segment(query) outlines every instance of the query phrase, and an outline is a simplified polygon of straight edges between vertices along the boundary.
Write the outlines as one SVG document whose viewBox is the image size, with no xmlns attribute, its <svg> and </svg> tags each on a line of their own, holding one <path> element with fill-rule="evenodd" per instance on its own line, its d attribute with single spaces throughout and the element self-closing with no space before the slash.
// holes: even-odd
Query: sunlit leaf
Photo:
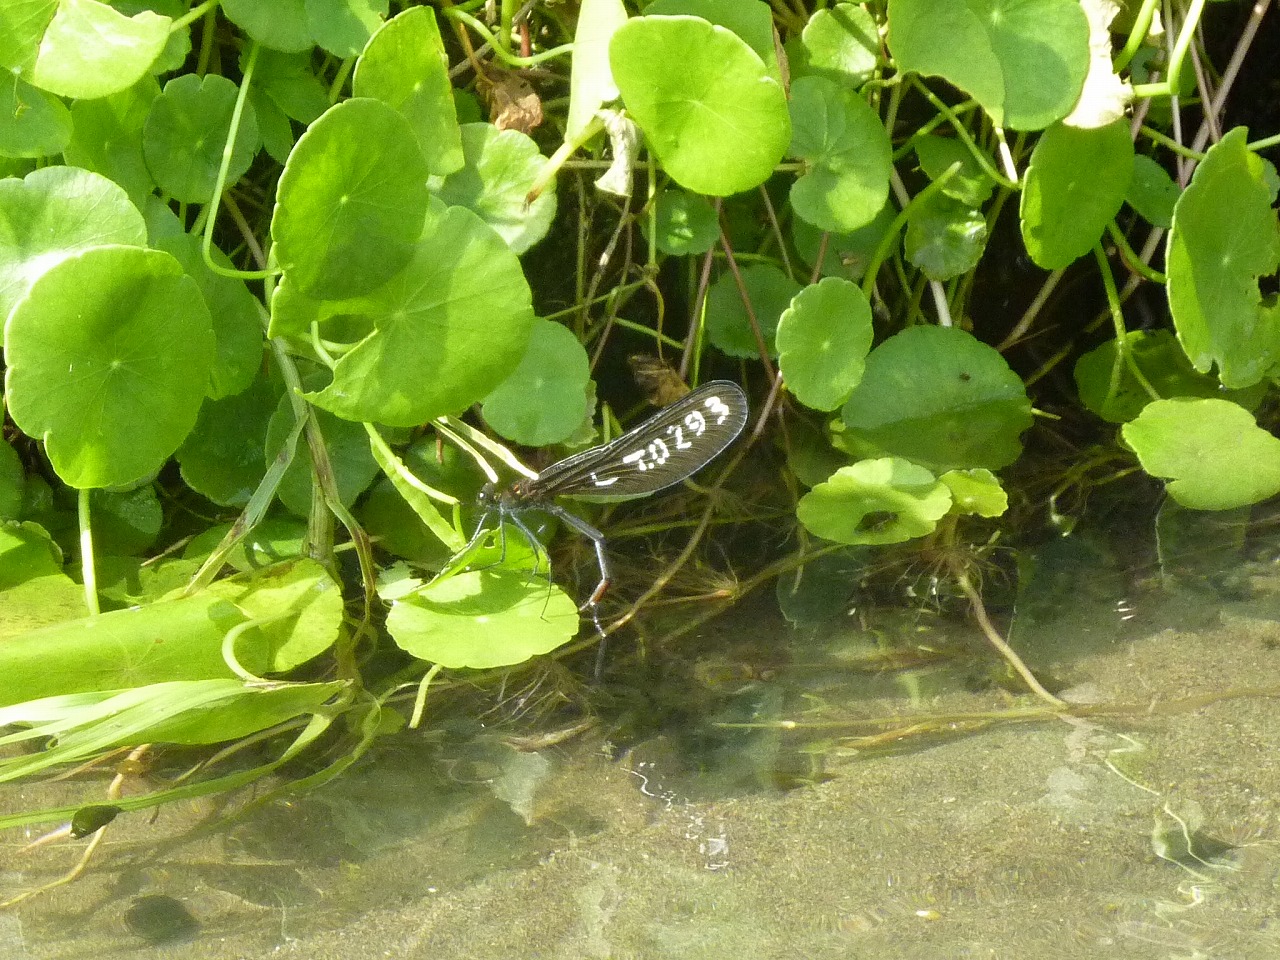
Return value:
<svg viewBox="0 0 1280 960">
<path fill-rule="evenodd" d="M 455 207 L 446 210 L 437 202 L 409 263 L 399 275 L 367 297 L 330 306 L 337 312 L 371 320 L 374 330 L 338 360 L 332 384 L 310 397 L 315 403 L 347 419 L 372 421 L 389 425 L 412 426 L 442 415 L 456 413 L 483 399 L 515 369 L 524 354 L 533 325 L 530 289 L 513 251 L 469 210 Z"/>
<path fill-rule="evenodd" d="M 0 156 L 15 157 L 39 157 L 61 153 L 70 140 L 72 133 L 72 120 L 68 109 L 55 97 L 26 83 L 10 73 L 0 71 L 0 102 L 6 105 L 0 112 Z"/>
<path fill-rule="evenodd" d="M 667 173 L 680 185 L 699 193 L 723 196 L 750 189 L 766 181 L 787 149 L 791 133 L 785 94 L 763 60 L 737 34 L 696 17 L 646 17 L 635 17 L 616 31 L 610 49 L 610 61 L 623 101 Z"/>
<path fill-rule="evenodd" d="M 528 193 L 547 162 L 532 138 L 517 130 L 498 130 L 493 124 L 464 124 L 461 130 L 465 166 L 441 181 L 435 193 L 448 205 L 469 208 L 498 233 L 516 254 L 523 253 L 545 236 L 555 215 L 556 203 L 554 188 L 550 185 L 530 204 Z"/>
<path fill-rule="evenodd" d="M 389 7 L 388 0 L 305 0 L 305 8 L 310 33 L 320 47 L 338 57 L 351 57 L 361 52 L 387 15 Z"/>
<path fill-rule="evenodd" d="M 193 74 L 183 74 L 167 83 L 160 96 L 154 100 L 144 128 L 143 147 L 148 167 L 159 187 L 183 202 L 206 203 L 212 199 L 238 93 L 236 85 L 224 77 L 212 74 L 201 78 Z M 260 144 L 253 110 L 246 106 L 239 125 L 225 187 L 233 186 L 248 169 Z"/>
<path fill-rule="evenodd" d="M 1135 378 L 1128 364 L 1118 359 L 1115 340 L 1109 340 L 1080 357 L 1074 368 L 1074 376 L 1081 401 L 1091 411 L 1109 422 L 1120 423 L 1135 419 L 1146 405 L 1161 397 L 1204 398 L 1229 399 L 1247 408 L 1255 407 L 1267 389 L 1265 383 L 1242 391 L 1224 391 L 1216 377 L 1196 371 L 1181 348 L 1172 332 L 1167 330 L 1135 330 L 1127 333 L 1126 338 L 1133 362 L 1157 394 L 1154 398 Z"/>
<path fill-rule="evenodd" d="M 893 336 L 871 351 L 863 377 L 843 408 L 843 419 L 851 434 L 888 453 L 941 469 L 979 467 L 998 469 L 1015 461 L 1021 450 L 1019 435 L 1031 425 L 1031 408 L 1023 383 L 997 351 L 965 332 L 954 328 L 913 326 Z"/>
<path fill-rule="evenodd" d="M 319 118 L 299 140 L 281 176 L 271 230 L 277 259 L 302 292 L 320 298 L 341 298 L 362 295 L 382 285 L 408 263 L 422 230 L 428 200 L 426 163 L 409 122 L 393 109 L 373 99 L 357 98 L 341 102 Z"/>
<path fill-rule="evenodd" d="M 613 79 L 608 57 L 609 44 L 616 30 L 628 20 L 622 0 L 583 0 L 577 16 L 570 75 L 570 98 L 565 130 L 565 141 L 572 142 L 587 125 L 601 106 L 616 99 L 620 93 Z"/>
<path fill-rule="evenodd" d="M 81 488 L 129 484 L 156 471 L 188 435 L 205 394 L 215 346 L 210 316 L 196 285 L 169 254 L 135 247 L 98 246 L 63 260 L 37 280 L 10 316 L 4 333 L 10 415 L 26 434 L 42 439 L 54 468 L 68 485 Z"/>
<path fill-rule="evenodd" d="M 841 405 L 861 378 L 873 336 L 870 305 L 861 289 L 849 280 L 827 278 L 798 292 L 780 319 L 776 335 L 780 366 L 788 389 L 805 405 L 820 410 L 832 410 Z"/>
<path fill-rule="evenodd" d="M 408 120 L 416 136 L 430 174 L 447 175 L 462 168 L 464 160 L 460 129 L 447 70 L 448 59 L 433 9 L 424 5 L 407 9 L 386 23 L 373 35 L 358 62 L 352 82 L 354 96 L 376 98 L 393 107 Z"/>
<path fill-rule="evenodd" d="M 60 96 L 80 98 L 96 98 L 119 92 L 133 85 L 154 65 L 168 41 L 171 20 L 145 9 L 130 19 L 98 0 L 59 0 L 56 13 L 41 38 L 38 57 L 28 78 L 34 85 Z"/>
<path fill-rule="evenodd" d="M 1067 115 L 1079 97 L 1089 67 L 1089 23 L 1077 0 L 987 0 L 981 4 L 965 0 L 890 0 L 888 7 L 888 43 L 900 71 L 941 77 L 975 98 L 998 125 L 1018 130 L 1040 130 Z"/>
<path fill-rule="evenodd" d="M 875 111 L 854 92 L 824 77 L 797 78 L 791 89 L 792 138 L 789 152 L 806 162 L 806 170 L 791 188 L 791 200 L 798 216 L 825 230 L 847 232 L 870 223 L 883 206 L 888 195 L 892 151 L 882 123 Z"/>
<path fill-rule="evenodd" d="M 528 574 L 503 567 L 457 574 L 394 601 L 387 617 L 387 628 L 398 646 L 416 657 L 450 668 L 487 669 L 521 663 L 561 646 L 576 634 L 580 620 L 574 603 L 560 589 Z"/>
<path fill-rule="evenodd" d="M 1008 496 L 993 473 L 985 469 L 980 468 L 969 470 L 953 470 L 943 473 L 939 479 L 951 490 L 954 512 L 992 518 L 1003 515 L 1008 507 Z"/>
<path fill-rule="evenodd" d="M 863 460 L 841 468 L 826 481 L 817 485 L 802 497 L 796 515 L 808 531 L 825 539 L 848 544 L 888 544 L 901 542 L 930 533 L 951 507 L 952 499 L 949 488 L 925 468 L 897 458 Z"/>
<path fill-rule="evenodd" d="M 1173 399 L 1153 402 L 1135 419 L 1121 428 L 1125 440 L 1136 452 L 1144 470 L 1156 477 L 1168 478 L 1167 492 L 1182 506 L 1202 510 L 1225 510 L 1257 503 L 1280 492 L 1280 440 L 1258 426 L 1250 413 L 1232 402 L 1215 399 Z"/>
<path fill-rule="evenodd" d="M 1211 148 L 1176 205 L 1167 251 L 1168 298 L 1179 340 L 1196 369 L 1205 374 L 1216 363 L 1220 380 L 1227 387 L 1248 387 L 1272 373 L 1280 362 L 1280 307 L 1272 299 L 1264 303 L 1259 281 L 1280 268 L 1280 222 L 1272 205 L 1276 200 L 1275 173 L 1263 159 L 1246 148 L 1248 130 L 1237 126 Z"/>
<path fill-rule="evenodd" d="M 808 68 L 810 72 L 856 87 L 870 78 L 875 69 L 879 54 L 879 36 L 875 22 L 870 13 L 862 7 L 851 3 L 838 3 L 831 7 L 816 10 L 802 32 L 803 43 L 808 55 Z"/>
<path fill-rule="evenodd" d="M 231 22 L 242 29 L 249 37 L 274 51 L 296 52 L 310 49 L 314 44 L 305 7 L 305 0 L 273 0 L 269 3 L 263 3 L 259 0 L 221 0 L 220 9 Z"/>
<path fill-rule="evenodd" d="M 535 323 L 527 351 L 517 367 L 485 400 L 482 409 L 486 422 L 505 438 L 527 446 L 543 446 L 564 441 L 580 427 L 589 409 L 587 387 L 590 376 L 589 361 L 585 350 L 574 334 L 563 325 L 539 319 Z"/>
<path fill-rule="evenodd" d="M 54 167 L 34 171 L 21 180 L 0 178 L 0 320 L 4 318 L 37 278 L 61 259 L 82 250 L 106 244 L 145 245 L 147 237 L 144 220 L 119 186 L 99 175 L 71 167 Z"/>
<path fill-rule="evenodd" d="M 1132 176 L 1134 151 L 1127 121 L 1117 121 L 1107 126 L 1085 130 L 1058 124 L 1044 131 L 1033 152 L 1021 201 L 1020 214 L 1023 239 L 1032 260 L 1045 269 L 1062 269 L 1091 250 L 1120 208 L 1128 192 Z"/>
</svg>

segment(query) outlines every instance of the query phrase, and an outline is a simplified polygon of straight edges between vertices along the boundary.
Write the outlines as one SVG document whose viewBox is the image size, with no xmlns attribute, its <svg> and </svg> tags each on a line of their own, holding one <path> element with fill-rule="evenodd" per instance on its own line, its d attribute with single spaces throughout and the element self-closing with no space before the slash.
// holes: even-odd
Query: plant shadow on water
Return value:
<svg viewBox="0 0 1280 960">
<path fill-rule="evenodd" d="M 1280 864 L 1280 772 L 1266 760 L 1280 730 L 1267 679 L 1277 672 L 1277 577 L 1264 548 L 1232 553 L 1230 569 L 1165 568 L 1144 578 L 1085 535 L 1047 545 L 1024 568 L 1011 632 L 1024 656 L 1076 713 L 1058 717 L 1014 694 L 970 623 L 927 606 L 894 613 L 877 608 L 799 628 L 749 600 L 693 640 L 629 664 L 622 651 L 597 696 L 601 714 L 594 727 L 532 733 L 511 720 L 554 684 L 551 675 L 501 695 L 489 716 L 443 718 L 431 734 L 390 737 L 345 776 L 307 795 L 259 807 L 212 830 L 187 830 L 211 810 L 166 808 L 153 825 L 135 819 L 114 834 L 105 858 L 75 884 L 0 917 L 0 940 L 7 956 L 326 956 L 931 957 L 1032 955 L 1050 957 L 1269 956 L 1280 944 L 1272 913 Z"/>
</svg>

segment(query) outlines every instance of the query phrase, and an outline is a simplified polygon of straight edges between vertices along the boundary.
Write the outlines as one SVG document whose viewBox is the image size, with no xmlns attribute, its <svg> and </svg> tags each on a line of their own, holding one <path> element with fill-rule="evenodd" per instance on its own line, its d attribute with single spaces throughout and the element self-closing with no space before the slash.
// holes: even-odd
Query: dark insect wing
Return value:
<svg viewBox="0 0 1280 960">
<path fill-rule="evenodd" d="M 559 496 L 618 498 L 649 494 L 684 480 L 722 452 L 741 432 L 748 418 L 748 402 L 743 390 L 729 381 L 711 381 L 664 408 L 642 424 L 606 444 L 582 452 L 550 465 L 534 479 L 518 483 L 518 498 L 527 501 L 547 500 Z"/>
</svg>

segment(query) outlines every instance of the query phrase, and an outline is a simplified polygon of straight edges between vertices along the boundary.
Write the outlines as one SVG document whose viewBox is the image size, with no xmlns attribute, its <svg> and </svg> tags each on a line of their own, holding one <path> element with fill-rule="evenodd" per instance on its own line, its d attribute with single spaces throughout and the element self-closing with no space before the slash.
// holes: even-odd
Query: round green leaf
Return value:
<svg viewBox="0 0 1280 960">
<path fill-rule="evenodd" d="M 1090 63 L 1089 21 L 1076 0 L 923 0 L 889 0 L 889 44 L 899 71 L 939 76 L 975 97 L 996 125 L 1019 130 L 1039 130 L 1067 115 L 1079 98 Z"/>
<path fill-rule="evenodd" d="M 768 5 L 762 0 L 652 0 L 644 8 L 645 15 L 678 16 L 693 16 L 727 29 L 743 40 L 757 55 L 777 80 L 781 77 L 778 67 L 773 18 Z"/>
<path fill-rule="evenodd" d="M 217 348 L 207 396 L 215 399 L 239 393 L 253 382 L 262 365 L 264 345 L 260 303 L 241 279 L 213 272 L 206 264 L 197 237 L 187 233 L 179 233 L 172 236 L 157 238 L 153 246 L 171 254 L 181 263 L 200 288 L 213 320 Z M 213 261 L 230 271 L 233 266 L 219 248 L 213 247 Z"/>
<path fill-rule="evenodd" d="M 28 174 L 23 180 L 0 179 L 0 320 L 7 315 L 40 275 L 66 256 L 103 244 L 145 245 L 148 236 L 142 217 L 119 186 L 99 175 L 69 167 L 47 167 Z"/>
<path fill-rule="evenodd" d="M 723 196 L 751 189 L 767 180 L 786 151 L 791 131 L 784 91 L 760 57 L 736 34 L 696 17 L 636 17 L 616 31 L 609 49 L 613 75 L 629 113 L 641 128 L 667 173 L 679 184 L 698 193 Z"/>
<path fill-rule="evenodd" d="M 17 585 L 32 579 L 62 575 L 64 558 L 61 551 L 45 529 L 35 523 L 0 522 L 0 591 L 9 591 Z M 0 636 L 11 636 L 12 622 L 7 618 L 11 611 L 7 608 L 0 616 Z"/>
<path fill-rule="evenodd" d="M 460 169 L 464 163 L 462 143 L 448 72 L 448 60 L 433 9 L 424 5 L 408 8 L 382 26 L 371 38 L 357 65 L 352 86 L 354 96 L 375 98 L 393 107 L 410 122 L 431 174 L 447 175 Z"/>
<path fill-rule="evenodd" d="M 889 338 L 869 354 L 864 375 L 843 409 L 843 419 L 851 433 L 884 451 L 941 469 L 979 467 L 998 469 L 1015 461 L 1021 450 L 1019 435 L 1031 425 L 1031 406 L 1022 383 L 998 352 L 962 330 L 918 325 Z"/>
<path fill-rule="evenodd" d="M 759 347 L 734 276 L 726 270 L 707 292 L 706 321 L 709 338 L 714 345 L 728 355 L 742 358 L 759 357 Z M 770 356 L 775 354 L 774 336 L 781 315 L 790 305 L 792 299 L 800 290 L 800 286 L 771 264 L 757 264 L 742 270 L 742 280 Z"/>
<path fill-rule="evenodd" d="M 873 337 L 871 310 L 865 294 L 855 283 L 837 278 L 826 278 L 798 293 L 781 317 L 776 334 L 779 362 L 787 387 L 802 403 L 814 409 L 828 411 L 840 406 L 861 378 Z"/>
<path fill-rule="evenodd" d="M 575 604 L 563 591 L 523 572 L 504 568 L 458 574 L 428 585 L 393 602 L 387 617 L 387 629 L 398 646 L 414 656 L 447 668 L 487 669 L 518 664 L 555 649 L 573 637 L 580 624 Z"/>
<path fill-rule="evenodd" d="M 148 77 L 132 87 L 106 98 L 77 101 L 70 106 L 73 123 L 72 137 L 63 155 L 67 163 L 100 174 L 124 188 L 135 206 L 141 209 L 154 189 L 154 182 L 143 156 L 142 133 L 151 103 L 161 93 L 154 78 Z"/>
<path fill-rule="evenodd" d="M 1237 126 L 1211 148 L 1176 205 L 1167 251 L 1168 297 L 1178 338 L 1197 371 L 1208 372 L 1216 362 L 1223 385 L 1242 388 L 1259 382 L 1280 364 L 1280 309 L 1271 298 L 1264 303 L 1259 279 L 1274 274 L 1280 266 L 1280 223 L 1272 206 L 1276 199 L 1275 169 L 1247 148 L 1247 129 Z"/>
<path fill-rule="evenodd" d="M 1206 398 L 1228 399 L 1248 408 L 1257 405 L 1266 387 L 1262 385 L 1243 391 L 1224 391 L 1215 377 L 1196 371 L 1171 332 L 1166 330 L 1131 331 L 1125 336 L 1133 361 L 1159 397 Z M 1110 423 L 1122 423 L 1133 419 L 1154 399 L 1134 377 L 1127 363 L 1117 357 L 1116 341 L 1110 340 L 1080 357 L 1075 366 L 1074 375 L 1081 400 L 1088 409 Z"/>
<path fill-rule="evenodd" d="M 0 112 L 0 156 L 32 158 L 60 154 L 70 140 L 72 131 L 71 113 L 57 98 L 24 82 L 7 71 L 0 71 L 0 101 L 8 106 Z"/>
<path fill-rule="evenodd" d="M 590 377 L 589 362 L 586 352 L 573 333 L 561 324 L 539 319 L 535 323 L 526 353 L 513 373 L 486 398 L 482 409 L 486 422 L 506 439 L 528 446 L 543 446 L 565 440 L 580 427 L 589 410 L 587 388 Z"/>
<path fill-rule="evenodd" d="M 930 533 L 952 505 L 950 489 L 925 468 L 897 458 L 863 460 L 841 468 L 826 481 L 817 485 L 802 497 L 797 508 L 798 520 L 814 535 L 839 543 L 881 545 L 901 542 Z"/>
<path fill-rule="evenodd" d="M 1171 227 L 1175 205 L 1182 191 L 1170 175 L 1159 163 L 1145 155 L 1136 155 L 1134 159 L 1133 174 L 1126 200 L 1141 216 L 1154 226 L 1166 228 Z"/>
<path fill-rule="evenodd" d="M 127 485 L 155 472 L 190 432 L 205 394 L 215 349 L 211 318 L 196 285 L 169 254 L 134 247 L 106 246 L 92 248 L 65 259 L 42 276 L 11 314 L 6 325 L 6 386 L 13 420 L 29 435 L 43 440 L 54 468 L 68 485 L 79 488 Z"/>
<path fill-rule="evenodd" d="M 859 86 L 871 77 L 877 64 L 880 42 L 877 27 L 871 14 L 860 6 L 850 3 L 837 3 L 834 7 L 817 10 L 803 30 L 802 37 L 810 71 L 855 87 Z"/>
<path fill-rule="evenodd" d="M 291 54 L 263 48 L 259 53 L 251 96 L 255 90 L 262 91 L 287 117 L 309 126 L 330 107 L 327 90 L 312 68 L 310 56 L 303 54 Z"/>
<path fill-rule="evenodd" d="M 898 212 L 887 202 L 873 221 L 865 226 L 847 233 L 827 233 L 798 217 L 793 219 L 791 229 L 796 250 L 806 265 L 813 267 L 820 250 L 826 250 L 819 274 L 855 280 L 861 279 L 886 232 L 892 229 Z"/>
<path fill-rule="evenodd" d="M 917 267 L 931 280 L 944 281 L 969 272 L 976 267 L 985 249 L 988 233 L 986 220 L 981 211 L 958 202 L 943 194 L 935 194 L 910 206 L 906 235 L 904 239 L 904 251 L 911 263 Z"/>
<path fill-rule="evenodd" d="M 1083 129 L 1057 124 L 1045 131 L 1034 149 L 1021 198 L 1020 215 L 1023 240 L 1033 260 L 1046 270 L 1062 269 L 1092 249 L 1125 200 L 1132 179 L 1134 152 L 1127 120 L 1119 120 L 1099 128 Z"/>
<path fill-rule="evenodd" d="M 1134 449 L 1144 470 L 1154 476 L 1168 478 L 1167 492 L 1182 506 L 1200 510 L 1225 510 L 1257 503 L 1280 492 L 1280 440 L 1258 426 L 1249 412 L 1229 401 L 1214 399 L 1154 401 L 1136 419 L 1122 427 L 1123 438 Z"/>
<path fill-rule="evenodd" d="M 339 636 L 343 615 L 342 590 L 319 563 L 309 558 L 296 558 L 249 574 L 219 581 L 209 587 L 209 593 L 234 603 L 238 609 L 258 623 L 255 653 L 261 652 L 267 657 L 261 672 L 285 672 L 328 650 Z"/>
<path fill-rule="evenodd" d="M 705 198 L 677 188 L 669 188 L 661 192 L 655 200 L 653 227 L 655 244 L 661 252 L 677 256 L 703 254 L 714 245 L 719 236 L 719 227 L 714 209 Z M 647 237 L 649 219 L 641 221 Z"/>
<path fill-rule="evenodd" d="M 151 546 L 159 534 L 164 520 L 163 510 L 152 483 L 144 483 L 130 490 L 120 491 L 92 490 L 90 499 L 95 549 L 105 555 L 127 556 L 140 554 Z"/>
<path fill-rule="evenodd" d="M 1002 515 L 1008 509 L 1008 497 L 992 471 L 980 468 L 971 470 L 949 470 L 939 478 L 950 489 L 954 503 L 953 512 L 992 518 Z"/>
<path fill-rule="evenodd" d="M 353 57 L 361 52 L 387 15 L 389 7 L 388 0 L 305 0 L 305 8 L 310 33 L 320 47 L 339 58 Z"/>
<path fill-rule="evenodd" d="M 41 39 L 38 57 L 29 79 L 32 84 L 60 96 L 89 99 L 103 97 L 127 89 L 140 79 L 153 67 L 167 44 L 172 19 L 145 10 L 130 19 L 105 3 L 65 0 L 56 4 L 57 11 Z"/>
<path fill-rule="evenodd" d="M 266 469 L 264 449 L 268 424 L 277 407 L 279 393 L 263 376 L 247 389 L 235 395 L 208 401 L 202 406 L 195 427 L 176 453 L 183 479 L 190 487 L 217 504 L 235 507 L 244 506 L 263 478 Z"/>
<path fill-rule="evenodd" d="M 410 263 L 392 280 L 367 297 L 334 305 L 334 311 L 369 320 L 374 330 L 338 360 L 332 384 L 309 399 L 341 417 L 410 427 L 442 415 L 455 413 L 482 400 L 517 367 L 526 350 L 534 321 L 530 290 L 516 255 L 471 210 L 434 204 Z"/>
<path fill-rule="evenodd" d="M 872 551 L 863 545 L 819 555 L 794 574 L 777 577 L 775 592 L 780 611 L 792 626 L 812 627 L 848 617 L 860 584 L 873 569 Z"/>
<path fill-rule="evenodd" d="M 945 182 L 941 189 L 943 194 L 970 207 L 982 207 L 994 191 L 995 184 L 966 144 L 955 138 L 930 135 L 914 137 L 912 144 L 923 172 L 932 180 L 937 180 L 957 162 L 961 165 L 958 171 Z"/>
<path fill-rule="evenodd" d="M 310 49 L 315 44 L 311 34 L 304 0 L 273 0 L 269 3 L 263 3 L 259 0 L 222 0 L 219 6 L 228 19 L 243 30 L 251 38 L 273 51 L 298 52 Z"/>
<path fill-rule="evenodd" d="M 460 130 L 465 166 L 442 181 L 436 194 L 448 205 L 469 208 L 493 228 L 517 254 L 523 253 L 545 236 L 554 218 L 556 201 L 553 185 L 548 185 L 530 205 L 527 195 L 547 163 L 532 138 L 516 130 L 499 130 L 490 123 L 464 124 Z"/>
<path fill-rule="evenodd" d="M 883 208 L 888 194 L 891 165 L 891 147 L 879 116 L 854 92 L 823 77 L 811 76 L 798 79 L 792 84 L 790 109 L 793 127 L 790 153 L 806 162 L 807 170 L 792 186 L 790 196 L 797 215 L 823 230 L 847 232 L 869 224 Z"/>
<path fill-rule="evenodd" d="M 323 437 L 339 499 L 343 506 L 350 507 L 357 497 L 367 489 L 379 472 L 370 448 L 368 435 L 363 425 L 339 418 L 322 409 L 316 413 L 318 426 Z M 278 499 L 298 517 L 308 517 L 312 508 L 312 471 L 307 444 L 300 441 L 296 455 L 285 472 L 277 491 Z M 294 413 L 288 397 L 281 397 L 276 410 L 268 425 L 264 450 L 266 466 L 275 459 L 294 424 Z"/>
<path fill-rule="evenodd" d="M 169 82 L 153 103 L 143 131 L 144 156 L 157 185 L 181 202 L 206 203 L 212 199 L 237 97 L 237 86 L 225 77 L 210 74 L 202 79 L 193 74 L 185 74 Z M 253 111 L 247 104 L 237 134 L 226 185 L 231 186 L 247 171 L 260 143 Z"/>
<path fill-rule="evenodd" d="M 397 112 L 377 100 L 358 98 L 339 103 L 319 118 L 299 140 L 280 179 L 271 230 L 277 260 L 304 293 L 321 298 L 355 297 L 381 286 L 408 263 L 422 230 L 428 200 L 426 163 L 410 124 Z"/>
</svg>

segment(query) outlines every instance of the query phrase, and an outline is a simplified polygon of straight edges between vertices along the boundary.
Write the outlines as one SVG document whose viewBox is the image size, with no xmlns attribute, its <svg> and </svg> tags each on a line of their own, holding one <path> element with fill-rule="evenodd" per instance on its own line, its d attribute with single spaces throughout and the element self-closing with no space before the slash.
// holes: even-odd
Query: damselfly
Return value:
<svg viewBox="0 0 1280 960">
<path fill-rule="evenodd" d="M 535 510 L 554 516 L 593 542 L 600 573 L 600 581 L 579 610 L 589 610 L 599 630 L 596 607 L 612 582 L 604 535 L 589 523 L 554 502 L 560 496 L 602 500 L 616 500 L 647 496 L 684 480 L 715 458 L 740 434 L 748 418 L 748 402 L 743 390 L 729 381 L 711 381 L 664 408 L 642 424 L 611 441 L 553 463 L 535 477 L 520 479 L 502 489 L 489 482 L 477 498 L 483 512 L 475 533 L 463 554 L 467 554 L 485 532 L 488 519 L 496 513 L 500 532 L 505 521 L 510 520 L 528 540 L 536 555 L 541 552 L 540 542 L 520 515 Z"/>
</svg>

